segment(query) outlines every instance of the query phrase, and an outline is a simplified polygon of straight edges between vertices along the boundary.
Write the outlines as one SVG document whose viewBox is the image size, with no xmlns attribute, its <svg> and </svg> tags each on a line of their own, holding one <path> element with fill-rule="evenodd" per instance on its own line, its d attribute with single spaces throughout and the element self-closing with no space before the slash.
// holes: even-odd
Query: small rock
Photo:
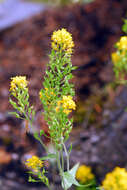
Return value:
<svg viewBox="0 0 127 190">
<path fill-rule="evenodd" d="M 99 140 L 100 139 L 99 136 L 95 135 L 92 135 L 90 139 L 90 140 L 92 144 L 96 144 Z"/>
<path fill-rule="evenodd" d="M 0 151 L 0 164 L 8 164 L 11 160 L 12 159 L 11 154 L 5 151 L 4 148 L 1 148 Z"/>
<path fill-rule="evenodd" d="M 3 123 L 5 120 L 5 115 L 4 114 L 0 112 L 0 123 Z"/>
</svg>

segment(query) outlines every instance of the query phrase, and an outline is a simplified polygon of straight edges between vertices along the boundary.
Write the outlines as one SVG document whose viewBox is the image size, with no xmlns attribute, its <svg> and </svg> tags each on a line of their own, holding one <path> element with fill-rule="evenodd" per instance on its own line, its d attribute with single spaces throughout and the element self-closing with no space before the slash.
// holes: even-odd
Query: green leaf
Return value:
<svg viewBox="0 0 127 190">
<path fill-rule="evenodd" d="M 63 173 L 63 178 L 62 185 L 63 189 L 65 187 L 66 190 L 70 188 L 72 185 L 73 184 L 78 185 L 78 183 L 75 178 L 76 172 L 79 166 L 79 164 L 76 164 L 70 171 L 66 172 Z"/>
<path fill-rule="evenodd" d="M 12 99 L 9 99 L 10 104 L 11 104 L 16 110 L 18 106 L 17 105 Z"/>
<path fill-rule="evenodd" d="M 83 187 L 90 186 L 88 185 L 82 185 L 78 183 L 79 182 L 75 179 L 77 168 L 78 170 L 79 164 L 78 162 L 72 169 L 67 172 L 64 172 L 63 175 L 62 187 L 66 189 L 66 190 L 70 188 L 73 184 L 77 186 Z"/>
<path fill-rule="evenodd" d="M 16 112 L 9 112 L 9 114 L 14 115 L 18 118 L 21 118 L 19 114 Z"/>
<path fill-rule="evenodd" d="M 72 70 L 76 70 L 78 67 L 77 66 L 73 66 L 72 69 Z"/>
<path fill-rule="evenodd" d="M 39 140 L 40 142 L 40 138 L 37 131 L 36 133 L 35 131 L 34 135 L 35 139 Z"/>
<path fill-rule="evenodd" d="M 79 165 L 79 163 L 78 163 L 75 165 L 74 166 L 69 172 L 73 177 L 75 177 L 77 169 L 78 169 Z"/>
<path fill-rule="evenodd" d="M 72 186 L 73 182 L 73 178 L 72 175 L 71 177 L 69 173 L 65 173 L 64 171 L 62 183 L 62 187 L 67 190 L 68 189 Z M 69 176 L 69 179 L 68 177 Z"/>
<path fill-rule="evenodd" d="M 45 134 L 44 130 L 40 130 L 40 136 L 44 135 Z"/>
<path fill-rule="evenodd" d="M 127 19 L 124 19 L 124 23 L 122 27 L 122 31 L 126 33 L 127 33 Z"/>
<path fill-rule="evenodd" d="M 38 180 L 33 179 L 30 175 L 28 181 L 29 182 L 38 182 Z"/>
<path fill-rule="evenodd" d="M 41 159 L 39 160 L 47 160 L 56 158 L 56 154 L 50 154 L 50 152 L 47 156 L 39 158 Z"/>
<path fill-rule="evenodd" d="M 72 142 L 69 148 L 68 153 L 70 154 L 72 150 Z"/>
<path fill-rule="evenodd" d="M 28 110 L 28 114 L 30 117 L 31 111 L 31 107 L 29 107 Z"/>
<path fill-rule="evenodd" d="M 35 112 L 35 110 L 32 110 L 33 108 L 31 105 L 32 115 L 32 120 L 34 120 Z"/>
<path fill-rule="evenodd" d="M 73 184 L 79 186 L 81 185 L 77 182 L 77 181 L 74 176 L 73 176 L 68 172 L 64 172 L 63 178 L 65 187 L 67 189 L 71 187 L 72 185 Z"/>
</svg>

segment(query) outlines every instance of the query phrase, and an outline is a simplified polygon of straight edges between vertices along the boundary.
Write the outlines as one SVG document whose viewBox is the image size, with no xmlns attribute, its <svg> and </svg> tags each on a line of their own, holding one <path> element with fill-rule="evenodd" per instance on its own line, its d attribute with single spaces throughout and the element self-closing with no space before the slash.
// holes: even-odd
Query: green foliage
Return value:
<svg viewBox="0 0 127 190">
<path fill-rule="evenodd" d="M 127 63 L 126 65 L 127 61 L 127 36 L 125 35 L 123 36 L 121 36 L 120 40 L 115 44 L 116 52 L 113 52 L 112 55 L 113 69 L 115 74 L 116 80 L 117 83 L 122 84 L 126 84 L 127 82 L 125 79 L 125 76 L 127 72 Z M 127 19 L 124 19 L 124 23 L 122 27 L 123 33 L 124 31 L 127 35 Z"/>
<path fill-rule="evenodd" d="M 53 4 L 58 5 L 66 5 L 72 3 L 85 3 L 85 4 L 93 2 L 95 0 L 31 0 L 35 2 L 40 2 L 55 5 Z"/>
<path fill-rule="evenodd" d="M 122 20 L 124 21 L 124 23 L 122 27 L 122 31 L 127 34 L 127 19 Z"/>
<path fill-rule="evenodd" d="M 84 187 L 80 186 L 82 187 L 76 187 L 76 190 L 97 190 L 97 189 L 99 190 L 99 188 L 97 188 L 97 187 L 95 179 L 94 180 L 90 180 L 90 181 L 84 184 L 83 183 Z"/>
<path fill-rule="evenodd" d="M 79 166 L 79 164 L 76 164 L 72 169 L 68 171 L 63 173 L 63 177 L 62 186 L 65 190 L 69 189 L 72 185 L 75 185 L 81 187 L 85 187 L 85 185 L 79 184 L 75 177 L 76 176 L 76 172 Z"/>
<path fill-rule="evenodd" d="M 47 186 L 49 187 L 49 183 L 48 179 L 45 175 L 46 172 L 44 168 L 43 169 L 43 170 L 36 173 L 37 172 L 32 172 L 32 171 L 27 173 L 31 174 L 29 176 L 29 177 L 28 181 L 30 182 L 34 182 L 32 183 L 37 182 L 42 182 Z M 38 180 L 32 177 L 32 175 L 38 178 Z"/>
<path fill-rule="evenodd" d="M 53 33 L 52 40 L 52 50 L 49 56 L 50 60 L 48 64 L 46 69 L 43 83 L 43 87 L 39 92 L 41 102 L 44 110 L 43 114 L 46 121 L 48 125 L 48 131 L 50 140 L 53 145 L 55 149 L 55 154 L 50 153 L 41 138 L 43 135 L 47 137 L 43 129 L 36 133 L 33 127 L 33 122 L 35 114 L 33 107 L 29 103 L 29 96 L 26 78 L 25 76 L 17 76 L 12 78 L 10 91 L 13 98 L 9 100 L 11 104 L 18 112 L 12 112 L 16 117 L 27 120 L 30 124 L 35 139 L 38 140 L 45 150 L 47 155 L 39 159 L 36 155 L 26 161 L 26 166 L 33 171 L 29 171 L 29 182 L 42 182 L 51 190 L 48 179 L 45 175 L 46 172 L 44 168 L 42 170 L 43 164 L 43 160 L 47 160 L 51 161 L 52 159 L 56 160 L 60 175 L 63 186 L 63 188 L 67 190 L 72 184 L 81 185 L 75 180 L 75 175 L 78 165 L 74 166 L 70 171 L 69 168 L 69 158 L 72 148 L 71 144 L 69 150 L 66 149 L 65 143 L 68 138 L 72 128 L 73 119 L 67 115 L 76 107 L 75 102 L 71 99 L 75 94 L 74 90 L 73 85 L 69 80 L 73 78 L 72 71 L 77 68 L 72 65 L 71 60 L 71 56 L 73 49 L 74 44 L 70 33 L 67 32 L 66 29 L 63 29 Z M 63 156 L 63 152 L 65 152 L 67 164 L 67 171 L 65 171 L 65 161 Z M 34 175 L 37 179 L 37 180 L 33 178 Z"/>
<path fill-rule="evenodd" d="M 56 154 L 51 154 L 51 153 L 47 155 L 47 156 L 39 158 L 42 160 L 47 160 L 54 159 L 55 158 L 56 160 Z"/>
<path fill-rule="evenodd" d="M 62 99 L 62 97 L 67 95 L 74 96 L 73 84 L 69 83 L 69 80 L 72 79 L 73 75 L 71 73 L 73 69 L 75 69 L 75 67 L 73 67 L 71 63 L 70 56 L 67 55 L 62 52 L 56 54 L 54 50 L 52 50 L 50 57 L 50 61 L 45 72 L 47 74 L 45 75 L 43 84 L 44 88 L 42 89 L 41 90 L 41 94 L 42 96 L 41 101 L 43 105 L 44 111 L 45 120 L 46 120 L 49 127 L 50 133 L 50 138 L 52 138 L 52 141 L 56 143 L 57 146 L 60 141 L 60 137 L 67 140 L 71 131 L 72 127 L 72 118 L 71 120 L 69 119 L 67 114 L 63 112 L 63 108 L 58 112 L 56 112 L 57 102 Z"/>
<path fill-rule="evenodd" d="M 31 107 L 29 104 L 29 96 L 28 89 L 26 88 L 22 89 L 22 90 L 18 88 L 17 89 L 15 93 L 12 93 L 12 94 L 14 98 L 14 99 L 13 101 L 10 97 L 9 100 L 10 103 L 18 112 L 19 113 L 15 112 L 9 112 L 14 115 L 18 118 L 24 119 L 24 118 L 30 122 L 32 125 L 33 119 L 34 121 L 35 112 L 32 105 Z"/>
</svg>

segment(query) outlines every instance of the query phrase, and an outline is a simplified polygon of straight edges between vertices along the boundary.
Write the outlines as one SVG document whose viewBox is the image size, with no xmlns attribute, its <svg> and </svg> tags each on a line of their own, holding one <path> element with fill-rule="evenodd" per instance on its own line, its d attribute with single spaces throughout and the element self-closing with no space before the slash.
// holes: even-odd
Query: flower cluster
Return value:
<svg viewBox="0 0 127 190">
<path fill-rule="evenodd" d="M 22 90 L 27 88 L 28 81 L 26 80 L 26 76 L 15 76 L 17 77 L 13 77 L 11 78 L 10 91 L 13 92 L 14 92 L 18 89 Z"/>
<path fill-rule="evenodd" d="M 43 161 L 42 161 L 36 156 L 32 156 L 31 158 L 26 160 L 25 165 L 36 172 L 43 167 Z"/>
<path fill-rule="evenodd" d="M 112 53 L 112 61 L 114 66 L 114 70 L 116 77 L 119 81 L 120 82 L 124 82 L 125 74 L 127 70 L 127 63 L 126 65 L 127 61 L 127 36 L 122 36 L 119 41 L 119 42 L 116 43 L 116 45 L 117 51 Z"/>
<path fill-rule="evenodd" d="M 127 190 L 127 172 L 125 168 L 116 167 L 112 172 L 108 173 L 102 183 L 102 188 L 105 190 Z"/>
<path fill-rule="evenodd" d="M 53 32 L 53 34 L 51 38 L 52 42 L 52 49 L 56 50 L 54 51 L 59 51 L 61 49 L 67 53 L 67 54 L 71 54 L 74 46 L 74 42 L 73 42 L 71 34 L 68 32 L 67 31 L 67 30 L 63 28 L 63 29 Z"/>
<path fill-rule="evenodd" d="M 117 52 L 113 52 L 112 55 L 112 61 L 115 65 L 116 64 L 120 61 L 120 57 L 121 58 L 119 53 Z"/>
<path fill-rule="evenodd" d="M 91 167 L 85 165 L 81 165 L 78 169 L 76 173 L 76 176 L 77 180 L 78 180 L 83 184 L 87 183 L 95 178 L 94 174 L 91 172 Z"/>
<path fill-rule="evenodd" d="M 116 47 L 117 46 L 119 50 L 127 50 L 127 36 L 122 36 L 120 39 L 120 41 L 116 43 Z"/>
<path fill-rule="evenodd" d="M 71 111 L 76 109 L 76 105 L 74 101 L 73 101 L 71 96 L 63 96 L 63 99 L 58 101 L 57 103 L 56 112 L 58 112 L 59 111 L 61 106 L 62 106 L 63 112 L 67 114 L 69 114 Z"/>
</svg>

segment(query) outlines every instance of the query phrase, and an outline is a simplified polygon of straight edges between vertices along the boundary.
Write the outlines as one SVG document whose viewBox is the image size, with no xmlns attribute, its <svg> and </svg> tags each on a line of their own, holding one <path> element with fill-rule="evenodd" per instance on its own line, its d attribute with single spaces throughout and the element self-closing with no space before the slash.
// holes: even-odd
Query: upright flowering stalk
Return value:
<svg viewBox="0 0 127 190">
<path fill-rule="evenodd" d="M 26 121 L 30 122 L 32 128 L 32 122 L 34 119 L 35 112 L 33 108 L 34 107 L 29 105 L 29 101 L 27 100 L 29 100 L 28 85 L 28 81 L 26 80 L 26 76 L 15 76 L 17 77 L 13 77 L 11 78 L 10 89 L 10 94 L 13 98 L 13 100 L 10 98 L 9 100 L 12 105 L 15 109 L 17 109 L 18 112 L 13 112 L 13 113 L 17 118 L 26 119 Z"/>
<path fill-rule="evenodd" d="M 46 74 L 44 78 L 43 87 L 39 93 L 42 104 L 43 104 L 45 120 L 46 120 L 49 127 L 49 132 L 51 141 L 55 147 L 56 153 L 55 155 L 57 162 L 58 167 L 62 182 L 63 189 L 68 189 L 73 183 L 79 185 L 75 178 L 76 168 L 77 170 L 78 164 L 70 171 L 69 159 L 70 153 L 67 149 L 65 145 L 66 140 L 67 140 L 72 129 L 72 124 L 73 120 L 69 115 L 72 111 L 76 109 L 76 105 L 73 99 L 74 93 L 75 95 L 72 82 L 71 84 L 69 80 L 73 78 L 72 71 L 76 68 L 72 66 L 71 60 L 71 56 L 73 51 L 74 43 L 71 35 L 66 29 L 62 29 L 54 32 L 51 38 L 51 43 L 52 49 L 50 57 L 50 61 L 48 65 L 47 64 Z M 66 163 L 63 156 L 63 152 L 65 152 L 66 157 Z M 65 168 L 65 162 L 67 165 Z M 70 148 L 71 151 L 71 145 Z"/>
<path fill-rule="evenodd" d="M 116 43 L 116 45 L 117 51 L 113 53 L 112 54 L 112 61 L 114 65 L 114 69 L 116 77 L 116 80 L 117 78 L 118 82 L 123 83 L 125 82 L 125 75 L 127 71 L 127 36 L 122 36 L 119 41 L 119 42 Z"/>
<path fill-rule="evenodd" d="M 36 155 L 26 161 L 26 166 L 33 171 L 29 173 L 38 176 L 39 181 L 41 180 L 51 190 L 48 179 L 45 175 L 45 171 L 42 160 L 50 159 L 55 158 L 57 163 L 61 180 L 61 184 L 64 190 L 66 190 L 70 188 L 73 183 L 78 186 L 82 186 L 75 180 L 76 171 L 78 167 L 78 163 L 70 170 L 69 158 L 72 147 L 71 144 L 69 150 L 66 147 L 65 143 L 69 137 L 69 135 L 72 129 L 72 125 L 73 121 L 71 117 L 71 112 L 76 109 L 76 105 L 72 97 L 75 95 L 73 84 L 69 81 L 73 78 L 72 72 L 76 67 L 72 66 L 71 60 L 71 56 L 73 52 L 74 43 L 71 35 L 66 29 L 62 29 L 54 32 L 51 38 L 51 46 L 52 48 L 50 56 L 50 60 L 47 66 L 44 77 L 43 88 L 40 90 L 39 95 L 44 110 L 43 114 L 46 121 L 48 125 L 48 129 L 49 137 L 55 149 L 55 154 L 51 154 L 47 148 L 42 141 L 41 138 L 42 135 L 46 135 L 42 129 L 39 133 L 34 133 L 34 137 L 40 142 L 45 149 L 47 153 L 46 157 L 38 158 Z M 29 100 L 28 87 L 28 83 L 25 76 L 16 76 L 11 79 L 11 83 L 10 92 L 12 97 L 13 95 L 14 100 L 10 99 L 10 102 L 13 106 L 19 112 L 13 112 L 17 117 L 24 118 L 30 123 L 33 131 L 34 127 L 32 124 L 34 117 L 34 112 L 33 107 L 29 105 Z M 30 174 L 29 181 L 35 181 Z M 65 155 L 65 158 L 62 156 Z"/>
<path fill-rule="evenodd" d="M 126 36 L 121 36 L 120 40 L 115 44 L 116 51 L 112 53 L 112 57 L 113 67 L 115 74 L 117 82 L 121 84 L 127 84 L 126 78 L 127 68 L 127 36 L 125 35 Z M 125 33 L 127 33 L 127 20 L 125 20 L 125 23 L 122 28 Z"/>
<path fill-rule="evenodd" d="M 58 149 L 62 149 L 63 145 L 62 145 L 68 138 L 72 128 L 72 118 L 71 121 L 68 117 L 68 115 L 73 109 L 74 111 L 76 107 L 75 103 L 72 98 L 74 95 L 73 84 L 69 84 L 69 80 L 73 77 L 71 72 L 76 68 L 72 66 L 71 59 L 71 55 L 73 51 L 74 43 L 73 43 L 71 34 L 64 29 L 60 29 L 62 30 L 55 31 L 51 37 L 52 43 L 51 42 L 52 49 L 50 57 L 50 61 L 48 65 L 47 64 L 46 74 L 44 78 L 43 87 L 44 87 L 40 92 L 40 98 L 43 105 L 44 111 L 45 120 L 46 120 L 49 127 L 49 131 L 51 140 L 54 144 L 54 146 Z"/>
</svg>

